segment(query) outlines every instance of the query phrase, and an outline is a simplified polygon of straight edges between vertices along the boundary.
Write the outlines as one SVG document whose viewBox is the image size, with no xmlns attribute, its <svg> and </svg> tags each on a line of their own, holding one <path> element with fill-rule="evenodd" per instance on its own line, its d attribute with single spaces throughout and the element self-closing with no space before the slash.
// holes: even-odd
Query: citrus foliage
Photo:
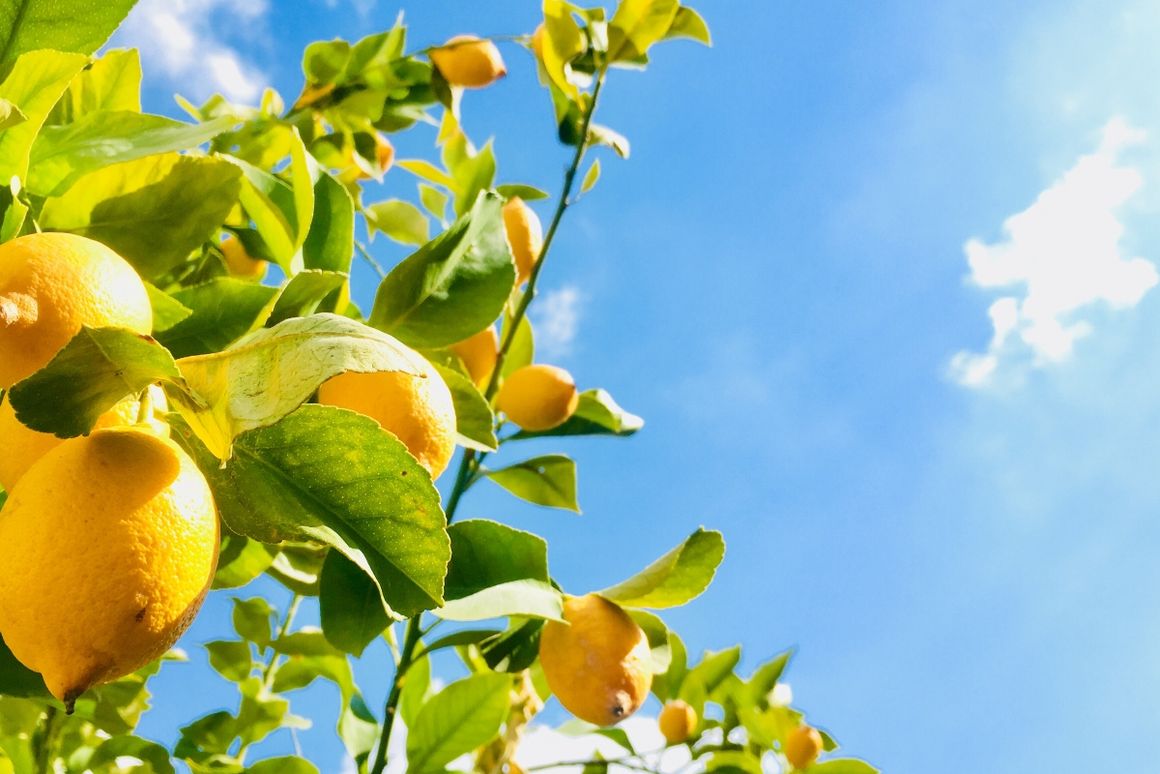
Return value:
<svg viewBox="0 0 1160 774">
<path fill-rule="evenodd" d="M 626 158 L 629 143 L 617 132 L 592 120 L 609 72 L 646 66 L 655 46 L 674 37 L 709 43 L 700 15 L 674 0 L 624 0 L 610 13 L 543 0 L 543 25 L 504 48 L 537 71 L 571 161 L 545 230 L 529 203 L 549 197 L 534 186 L 501 178 L 491 143 L 478 147 L 459 122 L 464 91 L 492 84 L 507 71 L 494 41 L 460 37 L 434 49 L 409 49 L 403 24 L 353 42 L 313 42 L 304 52 L 302 91 L 290 105 L 268 89 L 256 107 L 215 96 L 200 106 L 183 101 L 189 121 L 144 114 L 140 109 L 141 70 L 135 51 L 95 53 L 132 4 L 80 0 L 0 0 L 0 243 L 38 232 L 68 232 L 105 244 L 128 262 L 144 282 L 152 312 L 151 336 L 128 327 L 77 327 L 47 364 L 13 384 L 2 399 L 27 430 L 75 439 L 124 401 L 140 400 L 153 385 L 163 387 L 171 435 L 207 480 L 223 525 L 215 589 L 238 589 L 264 573 L 295 593 L 286 612 L 259 597 L 234 599 L 234 638 L 205 644 L 211 666 L 239 692 L 237 707 L 190 720 L 173 750 L 132 735 L 149 699 L 148 682 L 160 662 L 82 693 L 71 713 L 48 694 L 40 676 L 22 665 L 0 641 L 0 773 L 51 770 L 172 772 L 178 760 L 196 772 L 315 772 L 315 765 L 296 757 L 254 761 L 246 753 L 272 731 L 309 722 L 290 711 L 293 693 L 320 679 L 338 686 L 342 706 L 337 731 L 359 771 L 382 771 L 393 726 L 407 726 L 407 767 L 414 772 L 520 770 L 512 759 L 523 731 L 550 696 L 549 681 L 562 687 L 565 708 L 600 705 L 581 714 L 612 723 L 637 709 L 649 691 L 680 709 L 680 733 L 665 731 L 708 770 L 761 772 L 762 762 L 799 755 L 800 739 L 819 739 L 826 752 L 790 758 L 809 774 L 863 774 L 874 770 L 860 760 L 832 757 L 833 739 L 801 731 L 803 716 L 786 702 L 780 683 L 788 652 L 742 676 L 739 647 L 688 660 L 682 640 L 652 611 L 688 604 L 707 588 L 725 554 L 719 532 L 699 530 L 639 573 L 593 596 L 568 597 L 553 578 L 541 537 L 487 520 L 453 521 L 462 496 L 486 478 L 515 496 L 544 507 L 579 510 L 575 463 L 561 452 L 520 459 L 520 440 L 632 436 L 641 419 L 621 408 L 606 390 L 577 390 L 571 375 L 538 362 L 527 312 L 564 211 L 599 182 L 599 161 L 587 161 L 602 146 Z M 439 380 L 447 384 L 454 424 L 440 431 L 440 443 L 462 447 L 442 501 L 429 474 L 444 461 L 420 463 L 404 433 L 340 405 L 364 410 L 357 401 L 317 401 L 320 387 L 343 374 Z M 596 633 L 614 630 L 633 655 L 596 675 L 568 674 L 587 661 L 567 622 L 580 608 L 601 610 Z M 383 236 L 415 249 L 390 270 L 382 269 L 372 306 L 360 310 L 351 283 L 352 260 L 370 257 L 357 235 Z M 398 657 L 385 711 L 371 710 L 355 683 L 351 666 L 371 642 L 387 636 Z M 396 159 L 390 137 L 417 124 L 438 126 L 435 159 Z M 624 748 L 620 760 L 649 771 L 651 759 L 621 731 L 573 722 L 561 729 L 572 734 L 601 734 Z M 415 177 L 415 200 L 366 201 L 368 182 L 389 174 Z M 469 674 L 434 693 L 430 655 L 457 651 Z M 303 600 L 318 598 L 321 629 L 294 626 L 294 614 Z M 596 684 L 605 672 L 623 677 L 631 695 Z M 604 771 L 614 761 L 592 760 L 585 770 Z M 447 410 L 417 412 L 420 425 Z"/>
</svg>

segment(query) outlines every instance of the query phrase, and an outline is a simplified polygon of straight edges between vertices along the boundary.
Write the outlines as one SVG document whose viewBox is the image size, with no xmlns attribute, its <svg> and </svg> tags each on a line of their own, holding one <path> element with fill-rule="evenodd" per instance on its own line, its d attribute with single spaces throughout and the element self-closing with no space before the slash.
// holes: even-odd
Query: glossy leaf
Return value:
<svg viewBox="0 0 1160 774">
<path fill-rule="evenodd" d="M 578 407 L 574 415 L 562 424 L 549 430 L 536 432 L 521 431 L 512 436 L 509 440 L 517 440 L 540 437 L 588 435 L 612 435 L 624 437 L 632 435 L 644 426 L 643 419 L 622 409 L 606 391 L 599 389 L 583 391 L 579 397 Z"/>
<path fill-rule="evenodd" d="M 511 680 L 508 676 L 499 674 L 477 674 L 450 684 L 426 703 L 418 713 L 407 737 L 408 771 L 417 774 L 440 771 L 446 764 L 488 742 L 498 733 L 508 711 Z"/>
<path fill-rule="evenodd" d="M 35 2 L 31 0 L 3 0 L 0 4 L 0 72 L 5 71 L 20 54 L 38 49 L 54 49 L 88 55 L 100 48 L 134 5 L 135 0 L 105 0 L 97 4 L 86 0 L 55 0 L 51 2 Z"/>
<path fill-rule="evenodd" d="M 692 8 L 682 5 L 677 11 L 671 24 L 664 36 L 664 39 L 685 38 L 694 40 L 708 46 L 712 45 L 711 36 L 708 26 L 702 17 Z"/>
<path fill-rule="evenodd" d="M 434 614 L 446 620 L 465 621 L 477 621 L 516 615 L 556 620 L 562 620 L 563 606 L 563 595 L 548 582 L 529 579 L 521 579 L 498 584 L 462 598 L 449 601 L 443 606 L 434 610 Z"/>
<path fill-rule="evenodd" d="M 368 205 L 363 210 L 372 233 L 380 232 L 400 243 L 414 245 L 422 245 L 430 239 L 430 223 L 420 210 L 411 203 L 397 199 L 393 199 Z"/>
<path fill-rule="evenodd" d="M 266 324 L 270 326 L 293 317 L 303 317 L 315 313 L 324 300 L 348 281 L 348 274 L 329 271 L 307 269 L 293 276 L 282 289 Z"/>
<path fill-rule="evenodd" d="M 369 644 L 382 634 L 391 621 L 383 607 L 380 594 L 372 579 L 358 566 L 337 551 L 330 551 L 324 563 L 320 577 L 319 601 L 322 628 L 326 638 L 334 647 L 358 657 Z"/>
<path fill-rule="evenodd" d="M 576 468 L 574 461 L 564 455 L 554 454 L 533 458 L 499 470 L 490 470 L 485 473 L 486 477 L 518 497 L 539 505 L 580 512 L 577 501 Z"/>
<path fill-rule="evenodd" d="M 153 332 L 154 336 L 171 328 L 192 314 L 192 310 L 185 306 L 170 295 L 159 289 L 150 283 L 144 283 L 148 295 L 153 315 Z"/>
<path fill-rule="evenodd" d="M 848 758 L 846 759 L 833 759 L 817 763 L 805 770 L 806 774 L 878 774 L 878 770 L 866 762 L 858 759 Z"/>
<path fill-rule="evenodd" d="M 609 36 L 608 55 L 612 61 L 634 60 L 647 53 L 650 46 L 665 36 L 672 26 L 680 4 L 678 0 L 621 0 L 609 25 Z"/>
<path fill-rule="evenodd" d="M 460 599 L 505 582 L 527 579 L 549 582 L 546 541 L 534 534 L 492 521 L 476 519 L 456 522 L 448 528 L 451 546 L 451 557 L 446 580 L 446 595 L 448 599 Z"/>
<path fill-rule="evenodd" d="M 49 693 L 40 674 L 29 669 L 16 659 L 2 639 L 0 639 L 0 696 L 7 696 L 33 698 L 47 698 Z"/>
<path fill-rule="evenodd" d="M 183 358 L 215 352 L 226 347 L 250 331 L 261 326 L 269 313 L 278 293 L 278 289 L 230 277 L 216 277 L 204 283 L 179 289 L 173 293 L 172 298 L 192 313 L 156 335 L 159 341 L 176 357 Z"/>
<path fill-rule="evenodd" d="M 349 273 L 353 255 L 354 203 L 345 187 L 330 175 L 322 171 L 314 185 L 314 212 L 308 233 L 302 247 L 304 268 Z"/>
<path fill-rule="evenodd" d="M 647 608 L 665 608 L 683 605 L 700 595 L 709 585 L 724 555 L 725 547 L 721 532 L 699 529 L 686 540 L 633 577 L 598 593 L 624 606 Z"/>
<path fill-rule="evenodd" d="M 494 430 L 494 416 L 489 405 L 473 382 L 457 370 L 434 364 L 435 368 L 448 386 L 453 399 L 457 423 L 458 441 L 460 445 L 481 451 L 495 451 L 498 445 Z"/>
</svg>

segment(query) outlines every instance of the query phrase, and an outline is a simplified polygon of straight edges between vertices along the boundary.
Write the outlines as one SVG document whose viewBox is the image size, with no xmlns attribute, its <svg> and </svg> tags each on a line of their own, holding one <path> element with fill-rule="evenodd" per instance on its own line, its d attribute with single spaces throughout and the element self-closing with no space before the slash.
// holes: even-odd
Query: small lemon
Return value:
<svg viewBox="0 0 1160 774">
<path fill-rule="evenodd" d="M 68 706 L 89 687 L 127 675 L 163 654 L 193 621 L 214 576 L 219 542 L 218 518 L 208 484 L 191 459 L 172 441 L 146 430 L 125 427 L 104 429 L 63 442 L 32 466 L 11 491 L 0 515 L 0 631 L 16 659 L 42 675 L 50 692 Z"/>
<path fill-rule="evenodd" d="M 376 161 L 381 175 L 389 170 L 393 163 L 395 156 L 395 149 L 388 139 L 380 134 L 375 133 L 375 149 Z"/>
<path fill-rule="evenodd" d="M 229 236 L 219 244 L 229 275 L 242 279 L 261 281 L 265 276 L 268 269 L 268 261 L 251 257 L 239 239 L 234 236 Z"/>
<path fill-rule="evenodd" d="M 457 424 L 452 396 L 445 382 L 435 370 L 428 366 L 423 375 L 417 376 L 402 372 L 344 373 L 330 379 L 321 386 L 318 393 L 319 403 L 350 409 L 376 420 L 383 428 L 396 436 L 434 479 L 446 469 L 454 452 Z"/>
<path fill-rule="evenodd" d="M 13 408 L 6 396 L 0 404 L 0 438 L 4 439 L 0 450 L 0 487 L 10 491 L 19 479 L 36 461 L 66 440 L 47 433 L 38 432 L 28 428 L 17 419 Z M 98 418 L 94 429 L 132 425 L 136 424 L 140 410 L 140 403 L 135 397 L 123 400 Z M 159 386 L 155 385 L 149 388 L 154 411 L 164 412 L 167 407 L 165 395 Z M 151 416 L 147 420 L 150 428 L 159 435 L 169 436 L 169 428 L 167 424 Z"/>
<path fill-rule="evenodd" d="M 430 51 L 430 58 L 443 77 L 450 85 L 471 88 L 481 88 L 487 86 L 506 75 L 506 67 L 500 54 L 493 42 L 470 35 L 460 35 L 450 39 L 441 47 Z"/>
<path fill-rule="evenodd" d="M 658 724 L 663 736 L 670 745 L 682 743 L 688 740 L 693 734 L 697 725 L 697 714 L 693 707 L 682 700 L 677 699 L 667 702 L 663 708 L 658 718 Z"/>
<path fill-rule="evenodd" d="M 542 225 L 536 213 L 519 197 L 513 197 L 505 203 L 502 212 L 506 237 L 511 249 L 517 268 L 517 284 L 522 284 L 529 279 L 536 263 L 539 259 L 543 245 Z"/>
<path fill-rule="evenodd" d="M 817 730 L 807 725 L 803 724 L 789 732 L 785 740 L 784 753 L 787 760 L 794 769 L 803 770 L 811 766 L 815 763 L 823 749 L 823 739 Z"/>
<path fill-rule="evenodd" d="M 539 654 L 548 685 L 564 707 L 578 718 L 602 726 L 614 724 L 632 715 L 645 702 L 651 685 L 652 674 L 649 668 L 650 650 L 646 634 L 626 612 L 614 603 L 594 594 L 568 598 L 564 605 L 563 618 L 567 623 L 549 621 L 542 631 Z"/>
<path fill-rule="evenodd" d="M 152 312 L 145 286 L 131 265 L 105 245 L 82 236 L 63 233 L 39 233 L 23 236 L 0 245 L 0 389 L 6 389 L 46 365 L 83 326 L 97 327 L 114 326 L 125 327 L 142 334 L 150 334 L 152 327 Z"/>
<path fill-rule="evenodd" d="M 524 430 L 535 431 L 548 430 L 561 424 L 573 415 L 578 405 L 579 397 L 574 380 L 568 372 L 556 366 L 534 364 L 519 368 L 507 376 L 497 396 L 497 406 L 514 422 Z"/>
<path fill-rule="evenodd" d="M 492 326 L 450 346 L 451 351 L 461 359 L 471 379 L 481 390 L 485 388 L 489 381 L 495 368 L 498 356 L 499 342 L 494 326 Z"/>
</svg>

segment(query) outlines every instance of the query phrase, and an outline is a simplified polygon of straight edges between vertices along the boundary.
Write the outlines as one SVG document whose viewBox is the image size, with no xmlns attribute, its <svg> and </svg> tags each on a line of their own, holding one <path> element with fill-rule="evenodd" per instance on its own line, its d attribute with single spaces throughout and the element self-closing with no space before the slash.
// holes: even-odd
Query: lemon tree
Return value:
<svg viewBox="0 0 1160 774">
<path fill-rule="evenodd" d="M 780 685 L 791 654 L 782 651 L 744 674 L 739 645 L 692 658 L 662 612 L 692 602 L 708 587 L 725 554 L 723 535 L 703 528 L 617 584 L 600 590 L 563 588 L 553 576 L 544 539 L 496 521 L 459 518 L 461 503 L 486 480 L 537 506 L 578 511 L 576 464 L 563 452 L 574 436 L 631 437 L 644 422 L 584 378 L 537 359 L 529 312 L 565 213 L 598 186 L 602 161 L 629 156 L 629 140 L 596 118 L 602 94 L 622 68 L 643 69 L 670 39 L 710 43 L 703 17 L 677 0 L 623 0 L 612 9 L 543 0 L 539 26 L 490 39 L 464 33 L 430 49 L 411 46 L 403 20 L 358 40 L 321 40 L 304 49 L 302 89 L 290 99 L 268 88 L 257 105 L 179 100 L 189 118 L 180 121 L 140 111 L 140 60 L 132 49 L 99 52 L 133 0 L 0 0 L 0 472 L 0 772 L 316 772 L 318 765 L 303 757 L 258 758 L 254 746 L 272 732 L 309 723 L 296 692 L 320 680 L 337 687 L 337 732 L 358 772 L 519 771 L 519 742 L 553 695 L 575 717 L 558 730 L 613 740 L 620 754 L 559 764 L 659 772 L 661 750 L 639 750 L 617 723 L 655 700 L 665 740 L 690 751 L 691 770 L 868 774 L 871 765 L 836 752 L 837 743 L 791 703 Z M 460 120 L 462 107 L 511 68 L 534 68 L 568 162 L 553 193 L 502 177 L 492 144 L 474 144 Z M 136 734 L 157 671 L 184 669 L 174 643 L 198 613 L 206 593 L 233 595 L 232 638 L 201 644 L 214 670 L 237 689 L 234 705 L 187 721 L 170 747 Z M 352 666 L 380 638 L 392 653 L 385 706 L 368 707 Z M 397 158 L 393 138 L 419 124 L 439 127 L 428 158 Z M 378 266 L 362 241 L 378 236 L 413 250 L 394 266 Z M 413 196 L 375 201 L 371 183 L 388 174 L 414 181 Z M 265 575 L 294 594 L 284 610 L 243 588 Z M 365 259 L 379 275 L 375 288 L 352 282 L 352 264 Z M 558 444 L 560 451 L 528 457 L 528 438 Z M 321 627 L 298 624 L 301 606 L 316 606 Z M 457 672 L 435 674 L 448 655 L 458 658 Z"/>
</svg>

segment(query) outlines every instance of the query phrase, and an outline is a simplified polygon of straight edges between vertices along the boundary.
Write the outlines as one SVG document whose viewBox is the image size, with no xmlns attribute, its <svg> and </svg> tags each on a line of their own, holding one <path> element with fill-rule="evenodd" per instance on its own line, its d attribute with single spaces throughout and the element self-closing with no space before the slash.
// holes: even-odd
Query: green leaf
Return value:
<svg viewBox="0 0 1160 774">
<path fill-rule="evenodd" d="M 186 261 L 191 252 L 214 234 L 238 199 L 240 174 L 236 168 L 218 159 L 168 153 L 116 164 L 83 175 L 63 195 L 47 198 L 39 221 L 44 229 L 79 233 L 106 244 L 128 260 L 147 279 L 158 277 Z"/>
<path fill-rule="evenodd" d="M 739 645 L 717 652 L 706 651 L 700 662 L 689 671 L 682 685 L 681 697 L 685 699 L 684 692 L 685 686 L 691 683 L 697 683 L 703 687 L 706 697 L 711 696 L 716 689 L 732 674 L 740 659 L 741 650 Z"/>
<path fill-rule="evenodd" d="M 515 334 L 501 369 L 501 377 L 506 378 L 516 370 L 534 362 L 535 349 L 533 328 L 526 314 L 520 321 L 516 329 Z M 505 312 L 503 326 L 503 337 L 506 337 L 506 331 L 510 329 L 511 319 L 509 314 Z M 578 403 L 578 410 L 582 405 Z M 581 402 L 584 397 L 581 393 Z"/>
<path fill-rule="evenodd" d="M 144 282 L 153 314 L 153 332 L 155 336 L 162 332 L 166 331 L 192 314 L 192 310 L 182 304 L 171 296 L 150 283 Z"/>
<path fill-rule="evenodd" d="M 49 124 L 67 124 L 96 111 L 125 111 L 140 112 L 141 66 L 137 49 L 108 51 L 104 56 L 94 60 L 73 79 L 64 95 L 54 108 L 48 119 Z"/>
<path fill-rule="evenodd" d="M 628 159 L 631 154 L 631 146 L 629 140 L 622 134 L 606 126 L 593 123 L 589 125 L 588 140 L 591 145 L 609 147 L 622 159 Z"/>
<path fill-rule="evenodd" d="M 670 648 L 670 665 L 663 676 L 659 675 L 653 681 L 653 691 L 661 701 L 666 701 L 677 696 L 687 671 L 687 652 L 684 643 L 676 633 L 670 630 L 668 639 Z"/>
<path fill-rule="evenodd" d="M 293 756 L 285 756 L 263 760 L 245 769 L 245 774 L 318 774 L 319 770 L 310 762 L 306 759 Z"/>
<path fill-rule="evenodd" d="M 713 753 L 706 766 L 706 771 L 719 772 L 723 774 L 763 774 L 763 770 L 759 759 L 750 752 L 739 750 L 727 750 Z"/>
<path fill-rule="evenodd" d="M 179 386 L 184 383 L 171 355 L 153 339 L 122 328 L 84 328 L 42 369 L 17 384 L 10 390 L 8 398 L 20 422 L 33 429 L 63 437 L 74 437 L 90 432 L 99 417 L 123 399 L 139 393 L 154 382 L 165 380 Z"/>
<path fill-rule="evenodd" d="M 173 299 L 192 312 L 189 316 L 157 334 L 159 341 L 178 358 L 217 352 L 245 334 L 261 325 L 278 293 L 277 289 L 230 277 L 215 277 L 205 283 L 179 289 L 173 293 Z"/>
<path fill-rule="evenodd" d="M 214 577 L 212 588 L 216 589 L 235 588 L 243 586 L 249 583 L 268 569 L 278 554 L 278 548 L 223 531 L 221 548 L 217 570 Z"/>
<path fill-rule="evenodd" d="M 234 628 L 240 636 L 263 647 L 269 643 L 272 637 L 273 623 L 276 612 L 272 606 L 262 597 L 256 597 L 244 600 L 234 597 L 232 619 Z"/>
<path fill-rule="evenodd" d="M 19 54 L 37 49 L 54 49 L 88 55 L 102 46 L 134 5 L 135 0 L 111 0 L 95 3 L 85 0 L 55 0 L 48 2 L 33 0 L 3 0 L 0 4 L 0 71 L 4 71 Z"/>
<path fill-rule="evenodd" d="M 253 667 L 253 663 L 249 643 L 242 641 L 214 641 L 205 644 L 211 666 L 220 674 L 228 680 L 235 682 L 240 682 L 248 678 Z"/>
<path fill-rule="evenodd" d="M 246 432 L 236 439 L 232 457 L 225 467 L 194 439 L 187 425 L 174 421 L 174 432 L 190 450 L 209 481 L 223 520 L 235 533 L 273 544 L 283 540 L 316 540 L 338 549 L 379 582 L 384 604 L 406 616 L 443 604 L 443 582 L 450 553 L 446 521 L 430 478 L 397 438 L 363 415 L 329 406 L 305 405 L 272 426 Z"/>
<path fill-rule="evenodd" d="M 496 192 L 502 196 L 505 200 L 518 197 L 525 201 L 531 201 L 547 199 L 550 195 L 546 192 L 533 186 L 522 184 L 504 184 L 496 187 Z"/>
<path fill-rule="evenodd" d="M 627 607 L 664 608 L 680 606 L 699 596 L 709 585 L 724 555 L 725 547 L 721 533 L 701 528 L 682 543 L 630 579 L 600 592 L 605 597 Z"/>
<path fill-rule="evenodd" d="M 460 599 L 505 582 L 527 579 L 548 582 L 547 543 L 541 537 L 493 521 L 475 519 L 456 522 L 448 528 L 451 546 L 451 558 L 446 579 L 446 595 L 448 599 Z"/>
<path fill-rule="evenodd" d="M 499 584 L 465 597 L 447 602 L 444 606 L 433 611 L 435 615 L 446 620 L 465 621 L 476 621 L 515 615 L 557 620 L 562 620 L 563 604 L 562 594 L 548 582 L 529 579 L 522 579 Z"/>
<path fill-rule="evenodd" d="M 539 505 L 580 512 L 577 500 L 576 467 L 574 461 L 565 455 L 553 454 L 533 458 L 499 470 L 489 470 L 483 475 L 518 497 Z"/>
<path fill-rule="evenodd" d="M 420 159 L 408 160 L 397 160 L 396 165 L 423 179 L 452 190 L 456 187 L 456 182 L 449 174 L 427 161 Z"/>
<path fill-rule="evenodd" d="M 16 659 L 2 639 L 0 637 L 0 695 L 27 698 L 46 698 L 50 695 L 40 674 L 29 669 Z"/>
<path fill-rule="evenodd" d="M 664 35 L 664 39 L 688 38 L 708 46 L 712 45 L 710 31 L 704 19 L 693 9 L 682 5 L 677 11 L 668 30 Z"/>
<path fill-rule="evenodd" d="M 654 674 L 665 674 L 672 663 L 672 649 L 670 641 L 670 631 L 663 621 L 656 615 L 640 610 L 627 610 L 627 612 L 645 633 L 650 645 L 651 669 Z"/>
<path fill-rule="evenodd" d="M 337 551 L 330 551 L 324 563 L 320 577 L 320 592 L 319 597 L 322 628 L 327 640 L 338 649 L 359 657 L 368 645 L 381 635 L 391 621 L 383 607 L 379 592 L 372 579 L 359 567 Z"/>
<path fill-rule="evenodd" d="M 25 179 L 28 171 L 30 152 L 35 139 L 50 111 L 77 72 L 85 65 L 86 57 L 79 54 L 65 54 L 55 51 L 36 51 L 21 56 L 12 70 L 0 85 L 0 98 L 18 107 L 27 120 L 0 133 L 0 186 L 7 188 L 12 178 Z M 0 242 L 9 240 L 19 233 L 28 208 L 18 201 L 12 201 L 6 210 L 0 210 Z M 5 5 L 22 0 L 0 0 L 0 18 L 3 18 Z M 4 71 L 4 65 L 0 63 L 0 71 Z"/>
<path fill-rule="evenodd" d="M 233 156 L 224 155 L 220 157 L 240 169 L 242 175 L 238 195 L 238 200 L 255 226 L 266 248 L 265 252 L 290 276 L 305 266 L 296 261 L 297 249 L 296 243 L 298 233 L 293 193 L 288 183 L 276 176 Z"/>
<path fill-rule="evenodd" d="M 579 397 L 578 407 L 574 415 L 562 424 L 549 430 L 537 432 L 520 431 L 506 440 L 520 440 L 539 437 L 589 435 L 612 435 L 624 437 L 632 435 L 642 428 L 644 423 L 643 419 L 622 409 L 607 392 L 601 389 L 583 391 Z"/>
<path fill-rule="evenodd" d="M 878 774 L 878 770 L 866 762 L 858 759 L 848 758 L 846 759 L 834 759 L 814 764 L 805 770 L 805 774 Z"/>
<path fill-rule="evenodd" d="M 502 201 L 495 193 L 480 196 L 472 210 L 437 238 L 425 245 L 393 269 L 379 287 L 369 321 L 371 325 L 396 336 L 407 344 L 422 348 L 438 348 L 460 341 L 484 328 L 499 316 L 515 281 L 515 267 L 505 238 L 501 216 Z"/>
<path fill-rule="evenodd" d="M 580 101 L 580 92 L 572 77 L 571 60 L 584 52 L 586 47 L 583 33 L 572 15 L 573 5 L 562 0 L 543 0 L 544 26 L 545 30 L 542 49 L 544 67 L 551 83 L 566 101 L 573 103 Z"/>
<path fill-rule="evenodd" d="M 458 439 L 460 445 L 481 451 L 495 451 L 498 445 L 494 432 L 494 416 L 488 403 L 471 380 L 456 370 L 434 363 L 433 365 L 448 387 L 452 395 L 456 415 Z"/>
<path fill-rule="evenodd" d="M 331 294 L 342 287 L 348 280 L 348 274 L 329 271 L 307 269 L 293 276 L 282 289 L 266 324 L 270 326 L 293 317 L 304 317 L 315 313 L 322 302 Z"/>
<path fill-rule="evenodd" d="M 413 727 L 415 719 L 423 706 L 432 694 L 430 674 L 430 659 L 424 657 L 413 662 L 406 673 L 399 704 L 399 717 L 409 729 Z"/>
<path fill-rule="evenodd" d="M 446 209 L 448 201 L 448 196 L 443 192 L 429 185 L 421 183 L 418 186 L 420 197 L 420 201 L 424 208 L 435 218 L 443 224 L 446 219 Z"/>
<path fill-rule="evenodd" d="M 34 193 L 46 196 L 57 196 L 63 193 L 83 175 L 110 165 L 174 151 L 191 149 L 230 129 L 238 120 L 229 115 L 201 124 L 187 124 L 163 117 L 128 111 L 101 111 L 88 114 L 70 125 L 44 127 L 31 148 L 31 165 L 26 187 Z"/>
<path fill-rule="evenodd" d="M 779 654 L 769 661 L 758 667 L 747 682 L 747 689 L 750 702 L 761 707 L 768 706 L 770 696 L 784 672 L 793 653 L 791 649 Z"/>
<path fill-rule="evenodd" d="M 236 720 L 237 735 L 244 746 L 258 742 L 274 731 L 283 728 L 307 728 L 310 724 L 289 714 L 289 701 L 273 695 L 263 686 L 260 678 L 252 677 L 240 684 L 242 699 Z"/>
<path fill-rule="evenodd" d="M 329 313 L 289 319 L 271 328 L 258 329 L 221 352 L 180 359 L 178 365 L 193 391 L 205 401 L 205 406 L 192 403 L 179 395 L 171 395 L 177 408 L 206 445 L 221 460 L 228 459 L 231 441 L 240 433 L 273 424 L 300 406 L 328 379 L 346 371 L 360 372 L 397 371 L 413 374 L 422 373 L 425 361 L 388 335 L 350 319 Z"/>
<path fill-rule="evenodd" d="M 595 159 L 592 163 L 584 177 L 581 187 L 581 193 L 585 193 L 591 190 L 599 180 L 601 172 L 601 167 L 599 159 Z"/>
<path fill-rule="evenodd" d="M 314 185 L 314 212 L 309 231 L 302 247 L 304 268 L 346 273 L 350 272 L 353 253 L 354 205 L 352 198 L 344 186 L 329 174 L 322 171 Z"/>
<path fill-rule="evenodd" d="M 451 684 L 427 702 L 419 712 L 407 738 L 408 771 L 417 774 L 440 771 L 444 766 L 459 757 L 485 744 L 497 735 L 508 713 L 511 678 L 501 674 L 476 674 Z"/>
<path fill-rule="evenodd" d="M 0 99 L 0 131 L 8 129 L 27 121 L 28 117 L 22 112 L 18 106 L 6 99 Z"/>
<path fill-rule="evenodd" d="M 308 82 L 315 84 L 325 84 L 333 82 L 338 75 L 342 73 L 350 56 L 351 45 L 346 41 L 337 39 L 330 41 L 318 41 L 311 43 L 304 48 L 302 68 Z"/>
<path fill-rule="evenodd" d="M 652 44 L 662 39 L 673 25 L 680 3 L 676 0 L 621 0 L 609 25 L 609 45 L 608 54 L 611 61 L 632 61 L 647 53 Z"/>
<path fill-rule="evenodd" d="M 452 647 L 460 647 L 470 645 L 478 645 L 488 639 L 503 634 L 502 630 L 494 629 L 471 629 L 457 631 L 438 639 L 423 648 L 422 653 L 428 655 L 436 651 Z"/>
<path fill-rule="evenodd" d="M 420 210 L 410 203 L 397 198 L 365 206 L 363 211 L 372 234 L 377 231 L 382 233 L 394 240 L 403 244 L 422 245 L 430 239 L 430 223 Z"/>
<path fill-rule="evenodd" d="M 597 735 L 609 739 L 630 753 L 635 755 L 636 751 L 626 731 L 621 728 L 603 728 L 579 719 L 575 718 L 557 727 L 556 731 L 567 736 L 578 737 L 590 735 Z"/>
<path fill-rule="evenodd" d="M 492 671 L 510 673 L 520 672 L 531 667 L 538 657 L 541 632 L 544 624 L 543 620 L 535 618 L 528 620 L 513 617 L 511 626 L 507 630 L 487 639 L 479 645 L 479 651 L 484 661 Z"/>
<path fill-rule="evenodd" d="M 292 591 L 303 596 L 318 596 L 319 592 L 321 568 L 328 550 L 325 546 L 321 546 L 310 543 L 289 543 L 283 542 L 280 551 L 268 569 L 267 574 Z"/>
<path fill-rule="evenodd" d="M 174 774 L 175 770 L 171 762 L 168 750 L 160 744 L 136 736 L 122 735 L 107 739 L 97 747 L 85 768 L 90 771 L 119 770 L 118 759 L 125 758 L 136 759 L 145 764 L 150 774 Z"/>
</svg>

